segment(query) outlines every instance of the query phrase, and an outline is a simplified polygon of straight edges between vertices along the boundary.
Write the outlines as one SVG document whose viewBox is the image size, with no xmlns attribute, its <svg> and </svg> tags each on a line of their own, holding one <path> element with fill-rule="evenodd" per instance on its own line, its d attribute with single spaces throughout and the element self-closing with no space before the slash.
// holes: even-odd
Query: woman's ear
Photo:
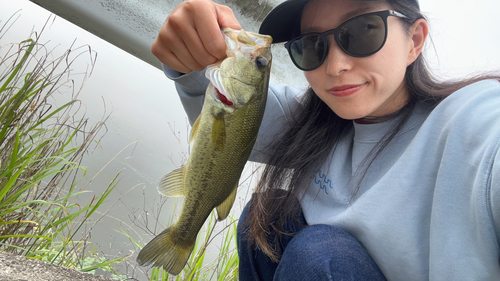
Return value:
<svg viewBox="0 0 500 281">
<path fill-rule="evenodd" d="M 415 21 L 410 29 L 411 48 L 408 57 L 407 66 L 414 62 L 421 53 L 428 34 L 428 26 L 427 22 L 423 19 L 419 19 Z"/>
</svg>

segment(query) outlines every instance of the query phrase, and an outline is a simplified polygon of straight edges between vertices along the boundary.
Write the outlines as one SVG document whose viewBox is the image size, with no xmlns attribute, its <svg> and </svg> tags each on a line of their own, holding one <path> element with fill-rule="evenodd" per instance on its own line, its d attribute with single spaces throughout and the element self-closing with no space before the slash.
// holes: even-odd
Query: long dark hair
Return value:
<svg viewBox="0 0 500 281">
<path fill-rule="evenodd" d="M 296 215 L 300 207 L 297 199 L 309 185 L 311 173 L 324 164 L 328 157 L 335 153 L 337 143 L 352 129 L 352 121 L 343 119 L 337 115 L 315 94 L 313 90 L 309 89 L 304 96 L 303 106 L 295 114 L 292 124 L 270 147 L 271 158 L 265 167 L 249 206 L 248 219 L 245 223 L 249 228 L 249 244 L 259 248 L 274 261 L 278 262 L 282 253 L 281 240 L 284 234 L 283 229 L 286 221 L 293 220 L 298 223 Z M 431 74 L 426 64 L 424 54 L 420 55 L 406 70 L 404 83 L 410 95 L 408 103 L 397 113 L 399 121 L 374 149 L 365 160 L 369 167 L 373 161 L 403 127 L 411 115 L 415 106 L 420 103 L 431 107 L 435 106 L 452 93 L 465 86 L 481 80 L 494 78 L 500 80 L 498 76 L 484 75 L 456 81 L 441 82 L 434 78 Z M 405 0 L 388 0 L 387 2 L 398 12 L 405 14 L 409 18 L 401 19 L 405 31 L 409 34 L 411 26 L 417 19 L 426 19 L 413 1 Z M 270 241 L 269 233 L 275 231 L 274 241 Z M 359 188 L 361 181 L 353 191 L 354 195 Z M 367 167 L 361 173 L 361 179 L 366 173 Z"/>
</svg>

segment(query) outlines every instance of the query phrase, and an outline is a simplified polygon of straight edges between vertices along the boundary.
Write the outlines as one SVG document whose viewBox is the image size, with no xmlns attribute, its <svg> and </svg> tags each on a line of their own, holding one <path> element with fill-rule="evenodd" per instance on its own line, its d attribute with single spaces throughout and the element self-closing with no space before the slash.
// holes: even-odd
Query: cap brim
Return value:
<svg viewBox="0 0 500 281">
<path fill-rule="evenodd" d="M 292 39 L 300 34 L 300 22 L 302 11 L 308 0 L 288 0 L 278 5 L 266 16 L 261 25 L 259 31 L 260 34 L 270 35 L 273 39 L 273 43 L 279 43 L 288 41 Z M 418 0 L 414 0 L 415 4 L 419 6 Z M 366 1 L 382 1 L 380 0 L 363 0 Z M 361 0 L 352 0 L 356 2 Z"/>
<path fill-rule="evenodd" d="M 273 43 L 279 43 L 291 40 L 293 35 L 294 31 L 300 31 L 300 20 L 302 11 L 308 0 L 290 0 L 280 4 L 271 11 L 262 22 L 259 31 L 260 34 L 270 35 L 273 39 Z"/>
</svg>

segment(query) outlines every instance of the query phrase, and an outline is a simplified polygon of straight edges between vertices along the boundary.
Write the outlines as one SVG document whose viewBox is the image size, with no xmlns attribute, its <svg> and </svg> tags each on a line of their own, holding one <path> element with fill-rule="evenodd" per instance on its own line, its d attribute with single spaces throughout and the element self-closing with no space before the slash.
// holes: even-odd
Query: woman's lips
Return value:
<svg viewBox="0 0 500 281">
<path fill-rule="evenodd" d="M 331 94 L 337 97 L 342 97 L 349 96 L 355 93 L 365 86 L 365 84 L 359 84 L 357 85 L 345 85 L 334 87 L 330 89 L 329 90 L 330 94 Z"/>
</svg>

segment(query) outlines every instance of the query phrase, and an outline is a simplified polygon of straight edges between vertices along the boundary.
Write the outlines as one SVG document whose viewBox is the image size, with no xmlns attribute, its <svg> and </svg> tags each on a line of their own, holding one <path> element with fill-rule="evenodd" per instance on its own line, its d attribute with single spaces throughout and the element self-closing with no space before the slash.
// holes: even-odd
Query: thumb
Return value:
<svg viewBox="0 0 500 281">
<path fill-rule="evenodd" d="M 226 27 L 231 28 L 236 30 L 240 30 L 242 28 L 241 27 L 233 12 L 229 7 L 217 4 L 215 4 L 216 6 L 217 21 L 218 21 L 220 27 Z"/>
</svg>

